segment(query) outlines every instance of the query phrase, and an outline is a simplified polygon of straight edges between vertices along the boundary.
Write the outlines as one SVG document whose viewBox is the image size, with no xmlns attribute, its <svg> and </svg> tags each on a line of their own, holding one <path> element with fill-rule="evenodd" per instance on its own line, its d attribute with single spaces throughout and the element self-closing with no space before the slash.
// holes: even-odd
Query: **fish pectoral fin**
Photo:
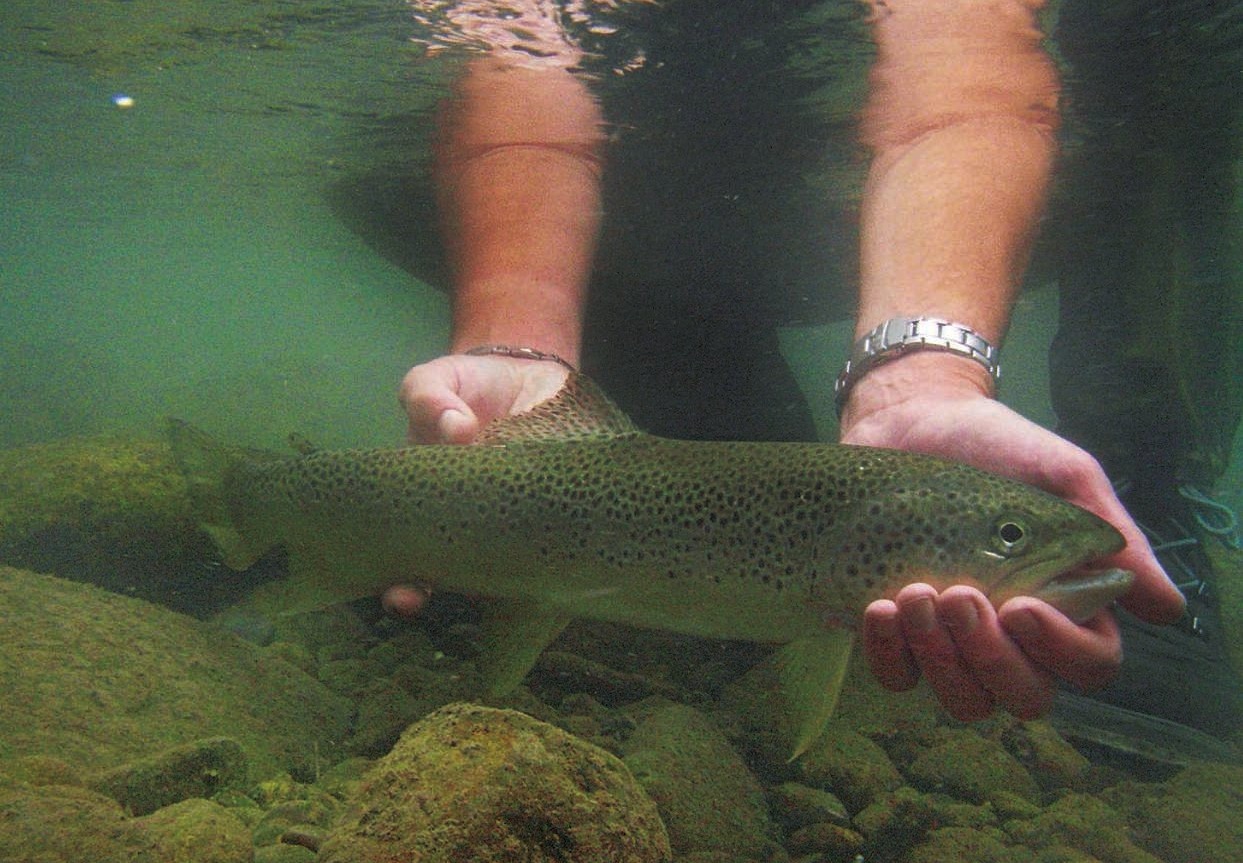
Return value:
<svg viewBox="0 0 1243 863">
<path fill-rule="evenodd" d="M 774 657 L 780 688 L 780 699 L 793 740 L 793 749 L 789 761 L 793 761 L 803 754 L 820 735 L 834 712 L 844 681 L 853 645 L 853 634 L 847 629 L 835 629 L 791 642 L 780 649 Z"/>
<path fill-rule="evenodd" d="M 544 603 L 522 600 L 500 600 L 490 602 L 484 614 L 482 647 L 478 663 L 486 694 L 493 696 L 504 695 L 516 687 L 524 678 L 545 648 L 566 628 L 572 617 L 556 607 Z"/>
</svg>

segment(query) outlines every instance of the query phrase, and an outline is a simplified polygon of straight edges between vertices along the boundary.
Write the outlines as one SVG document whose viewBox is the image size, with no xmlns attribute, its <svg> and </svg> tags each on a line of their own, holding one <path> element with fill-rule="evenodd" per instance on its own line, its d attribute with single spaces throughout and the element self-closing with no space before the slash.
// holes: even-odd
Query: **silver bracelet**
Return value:
<svg viewBox="0 0 1243 863">
<path fill-rule="evenodd" d="M 987 370 L 995 383 L 1000 380 L 999 350 L 969 327 L 939 318 L 901 316 L 884 321 L 855 342 L 850 357 L 836 379 L 834 386 L 836 408 L 839 418 L 851 390 L 861 377 L 874 367 L 910 352 L 925 350 L 952 352 L 977 362 Z"/>
<path fill-rule="evenodd" d="M 556 362 L 572 373 L 577 373 L 575 366 L 557 354 L 542 351 L 529 347 L 498 344 L 491 344 L 474 347 L 463 352 L 467 356 L 500 356 L 517 359 Z"/>
</svg>

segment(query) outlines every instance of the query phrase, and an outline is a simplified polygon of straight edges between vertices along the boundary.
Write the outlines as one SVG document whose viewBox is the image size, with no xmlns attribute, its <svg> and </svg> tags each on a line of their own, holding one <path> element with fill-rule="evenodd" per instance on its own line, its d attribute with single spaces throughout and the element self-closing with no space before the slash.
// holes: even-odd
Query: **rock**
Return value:
<svg viewBox="0 0 1243 863">
<path fill-rule="evenodd" d="M 1091 767 L 1091 763 L 1058 733 L 1048 721 L 1030 721 L 1026 722 L 1015 722 L 1005 733 L 1002 738 L 1008 750 L 1023 763 L 1043 788 L 1050 789 L 1073 788 L 1080 784 Z"/>
<path fill-rule="evenodd" d="M 517 712 L 459 703 L 444 707 L 409 728 L 389 754 L 377 761 L 320 850 L 319 863 L 374 863 L 398 859 L 432 863 L 448 863 L 523 860 L 532 863 L 595 863 L 603 860 L 631 863 L 667 863 L 671 856 L 668 840 L 655 806 L 619 759 L 554 727 Z"/>
<path fill-rule="evenodd" d="M 1006 823 L 1006 831 L 1014 842 L 1035 850 L 1045 849 L 1062 845 L 1087 853 L 1104 863 L 1163 863 L 1155 857 L 1135 845 L 1131 838 L 1126 819 L 1119 813 L 1097 798 L 1082 794 L 1068 794 L 1052 804 L 1036 817 L 1025 821 L 1014 820 Z M 1220 859 L 1209 856 L 1192 858 L 1200 862 L 1212 860 L 1216 863 Z"/>
<path fill-rule="evenodd" d="M 90 788 L 115 799 L 128 811 L 136 815 L 144 815 L 171 804 L 195 797 L 207 798 L 219 791 L 243 789 L 247 780 L 247 760 L 239 745 L 229 738 L 214 738 L 183 745 L 119 767 L 94 777 L 89 783 Z"/>
<path fill-rule="evenodd" d="M 352 705 L 297 669 L 220 630 L 158 606 L 49 576 L 0 566 L 0 643 L 6 644 L 6 662 L 0 664 L 0 691 L 4 692 L 4 710 L 0 711 L 0 735 L 10 756 L 53 755 L 89 772 L 104 770 L 189 742 L 215 736 L 227 736 L 241 745 L 256 777 L 286 770 L 313 776 L 318 758 L 330 759 L 348 727 Z"/>
<path fill-rule="evenodd" d="M 606 706 L 616 706 L 654 696 L 676 697 L 678 688 L 663 681 L 642 675 L 618 670 L 601 663 L 578 655 L 557 650 L 546 650 L 539 657 L 530 677 L 530 687 L 543 697 L 558 700 L 565 695 L 585 692 Z"/>
<path fill-rule="evenodd" d="M 904 784 L 904 780 L 884 750 L 843 722 L 835 720 L 829 723 L 824 733 L 796 763 L 795 767 L 805 784 L 829 790 L 842 800 L 851 812 L 858 812 L 880 796 L 895 790 Z"/>
<path fill-rule="evenodd" d="M 788 849 L 796 855 L 821 854 L 830 860 L 844 860 L 853 859 L 864 843 L 864 837 L 854 830 L 836 823 L 822 822 L 808 825 L 792 833 L 787 840 Z"/>
<path fill-rule="evenodd" d="M 762 787 L 713 723 L 693 708 L 655 698 L 633 713 L 639 725 L 622 746 L 623 760 L 656 804 L 668 830 L 671 845 L 676 852 L 726 850 L 743 857 L 764 858 L 773 851 L 772 830 Z"/>
<path fill-rule="evenodd" d="M 348 751 L 367 757 L 374 757 L 382 755 L 389 751 L 404 729 L 428 712 L 419 701 L 402 689 L 387 680 L 378 680 L 358 700 L 357 715 L 353 732 L 347 744 Z"/>
<path fill-rule="evenodd" d="M 42 788 L 0 792 L 0 863 L 82 863 L 250 863 L 253 853 L 248 828 L 226 810 L 204 799 L 187 800 L 141 818 L 127 819 L 117 802 L 87 789 L 50 786 Z"/>
<path fill-rule="evenodd" d="M 922 752 L 908 768 L 907 775 L 914 785 L 926 791 L 940 791 L 974 803 L 981 803 L 1010 795 L 1034 802 L 1040 800 L 1040 791 L 1035 781 L 1021 764 L 999 744 L 969 729 L 947 728 L 940 731 L 939 742 Z"/>
<path fill-rule="evenodd" d="M 55 785 L 82 785 L 77 769 L 58 758 L 45 755 L 33 755 L 10 759 L 0 763 L 0 775 L 34 786 Z"/>
<path fill-rule="evenodd" d="M 1017 859 L 996 831 L 982 830 L 963 827 L 946 827 L 931 831 L 926 840 L 910 851 L 903 859 L 903 863 L 944 863 L 966 861 L 973 863 L 1014 863 Z"/>
<path fill-rule="evenodd" d="M 255 847 L 280 843 L 285 834 L 296 828 L 302 828 L 302 832 L 313 834 L 326 833 L 341 809 L 339 802 L 330 796 L 322 793 L 308 799 L 286 801 L 269 808 L 251 830 L 251 839 Z"/>
<path fill-rule="evenodd" d="M 253 852 L 249 828 L 222 807 L 207 800 L 191 799 L 165 807 L 145 817 L 128 822 L 127 826 L 135 835 L 151 837 L 153 846 L 146 857 L 139 855 L 136 860 L 152 859 L 165 863 L 251 863 Z"/>
<path fill-rule="evenodd" d="M 770 810 L 778 822 L 789 832 L 811 824 L 820 823 L 834 823 L 844 826 L 849 826 L 849 815 L 844 805 L 837 797 L 827 791 L 792 782 L 786 782 L 769 789 L 768 794 Z"/>
<path fill-rule="evenodd" d="M 1115 807 L 1126 814 L 1131 829 L 1140 845 L 1167 863 L 1242 863 L 1243 852 L 1243 766 L 1204 763 L 1188 767 L 1166 782 L 1158 785 L 1114 789 L 1109 798 Z"/>
<path fill-rule="evenodd" d="M 260 847 L 255 849 L 253 863 L 316 863 L 317 853 L 299 845 L 279 844 Z"/>
<path fill-rule="evenodd" d="M 991 805 L 971 805 L 943 795 L 922 793 L 908 786 L 880 796 L 854 818 L 852 826 L 864 834 L 869 848 L 885 850 L 886 855 L 896 855 L 900 849 L 920 842 L 929 830 L 946 827 L 957 827 L 988 831 L 998 826 L 999 820 Z"/>
</svg>

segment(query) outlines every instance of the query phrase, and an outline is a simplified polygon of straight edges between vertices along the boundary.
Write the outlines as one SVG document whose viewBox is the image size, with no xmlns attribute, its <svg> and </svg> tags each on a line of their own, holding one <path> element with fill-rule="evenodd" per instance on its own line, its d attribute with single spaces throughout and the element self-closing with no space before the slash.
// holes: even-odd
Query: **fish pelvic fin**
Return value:
<svg viewBox="0 0 1243 863">
<path fill-rule="evenodd" d="M 505 695 L 521 683 L 547 645 L 559 635 L 571 621 L 571 616 L 551 605 L 529 600 L 491 600 L 484 612 L 482 645 L 478 664 L 485 692 L 491 696 Z"/>
<path fill-rule="evenodd" d="M 580 373 L 572 373 L 560 391 L 554 396 L 515 416 L 497 419 L 483 428 L 476 440 L 476 444 L 497 445 L 526 441 L 571 440 L 588 438 L 615 437 L 636 434 L 640 431 L 633 423 L 603 392 L 593 381 Z"/>
<path fill-rule="evenodd" d="M 780 649 L 773 657 L 780 688 L 779 699 L 788 734 L 792 741 L 792 753 L 787 762 L 795 761 L 820 737 L 834 712 L 843 686 L 853 646 L 853 633 L 846 629 L 832 629 L 791 642 Z"/>
<path fill-rule="evenodd" d="M 227 478 L 238 466 L 248 461 L 277 459 L 281 456 L 262 451 L 226 445 L 180 419 L 170 418 L 167 422 L 167 432 L 175 463 L 185 479 L 193 514 L 202 530 L 211 537 L 226 565 L 235 570 L 247 569 L 274 544 L 247 534 L 236 521 L 226 498 Z"/>
</svg>

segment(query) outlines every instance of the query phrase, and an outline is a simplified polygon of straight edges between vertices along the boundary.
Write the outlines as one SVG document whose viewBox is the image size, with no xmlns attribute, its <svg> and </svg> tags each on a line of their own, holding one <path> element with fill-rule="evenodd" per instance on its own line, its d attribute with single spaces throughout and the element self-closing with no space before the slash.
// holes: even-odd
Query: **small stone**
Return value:
<svg viewBox="0 0 1243 863">
<path fill-rule="evenodd" d="M 794 765 L 805 784 L 829 790 L 842 800 L 850 812 L 858 812 L 882 795 L 895 790 L 904 784 L 902 776 L 883 749 L 845 724 L 834 720 L 826 728 L 825 732 Z"/>
<path fill-rule="evenodd" d="M 907 773 L 912 783 L 923 790 L 943 792 L 973 803 L 981 803 L 991 800 L 1003 792 L 1034 802 L 1040 800 L 1040 789 L 1025 768 L 997 742 L 987 739 L 968 729 L 948 728 L 941 731 L 939 743 L 921 753 L 909 767 Z"/>
<path fill-rule="evenodd" d="M 836 796 L 824 790 L 793 782 L 786 782 L 769 789 L 768 795 L 770 810 L 777 821 L 789 832 L 811 824 L 824 822 L 835 823 L 841 826 L 849 826 L 850 818 L 845 806 Z"/>
<path fill-rule="evenodd" d="M 864 845 L 864 837 L 855 830 L 835 823 L 821 822 L 803 827 L 790 835 L 786 844 L 788 850 L 795 854 L 823 853 L 831 860 L 848 859 Z"/>
<path fill-rule="evenodd" d="M 130 822 L 127 826 L 136 836 L 149 837 L 151 841 L 151 856 L 134 859 L 159 859 L 163 863 L 250 863 L 253 857 L 253 849 L 248 828 L 224 808 L 210 801 L 199 799 L 190 799 L 165 807 L 149 815 Z"/>
<path fill-rule="evenodd" d="M 134 815 L 144 815 L 171 804 L 192 798 L 204 798 L 227 789 L 237 790 L 245 785 L 248 766 L 246 757 L 238 743 L 228 738 L 212 738 L 172 748 L 151 757 L 132 762 L 102 774 L 90 781 L 90 787 L 116 800 Z"/>
</svg>

